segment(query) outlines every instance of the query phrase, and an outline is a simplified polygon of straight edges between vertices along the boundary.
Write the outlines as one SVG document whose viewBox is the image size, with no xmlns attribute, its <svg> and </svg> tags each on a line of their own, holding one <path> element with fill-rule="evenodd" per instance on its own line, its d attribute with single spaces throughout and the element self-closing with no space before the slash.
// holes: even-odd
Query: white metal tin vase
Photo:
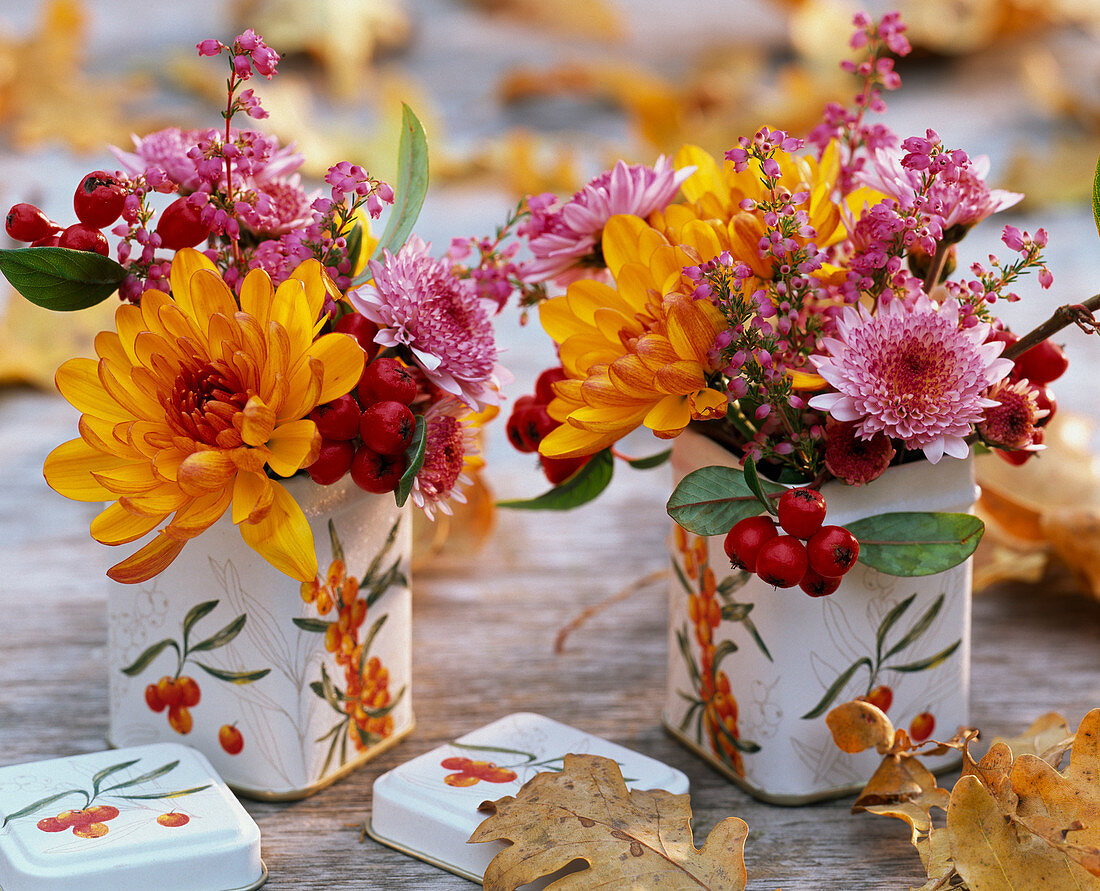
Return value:
<svg viewBox="0 0 1100 891">
<path fill-rule="evenodd" d="M 312 794 L 399 741 L 412 730 L 411 685 L 411 600 L 409 581 L 412 509 L 396 507 L 392 495 L 371 495 L 355 487 L 350 478 L 324 488 L 301 476 L 285 482 L 309 520 L 317 550 L 318 580 L 305 585 L 277 571 L 245 543 L 227 515 L 191 542 L 166 570 L 142 585 L 109 584 L 110 743 L 118 747 L 174 740 L 202 750 L 231 788 L 250 797 L 291 800 Z"/>
<path fill-rule="evenodd" d="M 881 760 L 873 750 L 852 756 L 835 747 L 824 716 L 832 706 L 863 695 L 884 708 L 895 726 L 907 728 L 915 740 L 949 737 L 968 720 L 970 645 L 971 561 L 941 573 L 915 578 L 892 577 L 857 563 L 830 597 L 812 598 L 796 588 L 776 589 L 756 576 L 731 568 L 721 536 L 697 537 L 674 524 L 670 544 L 672 575 L 669 608 L 669 665 L 664 717 L 668 731 L 757 798 L 778 804 L 799 804 L 858 791 Z M 853 487 L 834 482 L 824 485 L 829 524 L 844 525 L 868 516 L 895 511 L 970 512 L 977 495 L 971 460 L 945 458 L 936 465 L 921 461 L 896 467 L 866 486 Z M 689 430 L 675 440 L 671 462 L 676 483 L 692 470 L 711 465 L 736 466 L 736 458 L 713 442 Z M 928 760 L 934 769 L 949 766 L 953 756 Z"/>
</svg>

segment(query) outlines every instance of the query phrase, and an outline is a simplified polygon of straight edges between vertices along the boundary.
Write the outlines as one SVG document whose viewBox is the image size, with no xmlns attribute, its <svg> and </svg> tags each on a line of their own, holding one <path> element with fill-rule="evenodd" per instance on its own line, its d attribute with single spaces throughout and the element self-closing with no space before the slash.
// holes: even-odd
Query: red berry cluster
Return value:
<svg viewBox="0 0 1100 891">
<path fill-rule="evenodd" d="M 8 235 L 18 241 L 29 242 L 32 247 L 53 246 L 95 252 L 105 256 L 109 255 L 109 246 L 102 229 L 118 220 L 122 213 L 127 192 L 124 182 L 116 175 L 98 169 L 86 175 L 79 184 L 74 195 L 74 208 L 79 222 L 65 228 L 51 220 L 35 205 L 24 203 L 15 204 L 7 213 L 5 229 Z"/>
<path fill-rule="evenodd" d="M 819 597 L 834 593 L 839 586 L 841 579 L 856 563 L 859 551 L 858 540 L 845 527 L 823 524 L 827 509 L 825 500 L 819 491 L 807 488 L 794 488 L 786 491 L 778 501 L 778 524 L 786 534 L 781 534 L 771 516 L 763 515 L 742 519 L 725 535 L 724 548 L 734 566 L 755 573 L 768 583 L 777 587 L 788 588 L 797 585 L 810 596 Z"/>
<path fill-rule="evenodd" d="M 189 734 L 194 724 L 190 709 L 198 704 L 201 698 L 201 691 L 196 681 L 187 675 L 175 678 L 165 675 L 155 684 L 149 684 L 145 690 L 145 700 L 151 710 L 158 713 L 168 707 L 168 724 L 178 733 L 184 735 Z"/>
<path fill-rule="evenodd" d="M 321 485 L 330 485 L 340 480 L 350 471 L 353 481 L 365 491 L 377 494 L 395 491 L 407 467 L 405 452 L 412 440 L 415 431 L 416 419 L 410 407 L 419 390 L 416 380 L 405 365 L 393 358 L 381 357 L 369 361 L 379 350 L 373 340 L 377 327 L 362 315 L 354 312 L 342 316 L 335 325 L 335 331 L 353 336 L 367 354 L 368 361 L 355 391 L 314 409 L 308 416 L 315 423 L 322 438 L 318 459 L 306 469 L 313 481 Z"/>
<path fill-rule="evenodd" d="M 444 759 L 440 763 L 443 768 L 454 771 L 444 777 L 444 782 L 450 786 L 459 787 L 465 787 L 474 785 L 481 781 L 496 783 L 505 783 L 514 781 L 517 777 L 516 772 L 510 769 L 497 766 L 494 762 L 473 760 L 465 757 L 449 757 Z"/>
<path fill-rule="evenodd" d="M 1048 339 L 1040 342 L 1014 359 L 1014 367 L 1007 377 L 1010 384 L 1025 379 L 1035 397 L 1039 409 L 1048 413 L 1037 422 L 1037 428 L 1045 427 L 1055 414 L 1057 406 L 1053 393 L 1048 385 L 1062 376 L 1068 368 L 1069 361 L 1061 347 Z M 1034 455 L 1035 451 L 994 449 L 999 456 L 1013 465 L 1021 465 Z M 1018 335 L 1006 330 L 995 330 L 989 335 L 989 339 L 1004 342 L 1007 348 L 1019 340 Z M 1035 433 L 1034 443 L 1042 443 L 1043 434 L 1040 428 Z"/>
<path fill-rule="evenodd" d="M 521 397 L 516 401 L 506 427 L 506 433 L 510 443 L 519 451 L 525 453 L 537 453 L 542 440 L 561 424 L 550 416 L 547 407 L 555 396 L 553 385 L 567 378 L 563 367 L 558 366 L 544 370 L 537 379 L 534 394 Z M 552 485 L 558 485 L 571 477 L 590 460 L 590 456 L 570 458 L 552 458 L 540 454 L 539 459 L 543 472 Z"/>
<path fill-rule="evenodd" d="M 119 815 L 119 811 L 116 807 L 108 805 L 99 805 L 77 810 L 66 810 L 54 817 L 42 818 L 37 824 L 38 829 L 45 832 L 61 832 L 71 828 L 74 836 L 84 838 L 98 838 L 108 833 L 109 827 L 105 824 Z"/>
</svg>

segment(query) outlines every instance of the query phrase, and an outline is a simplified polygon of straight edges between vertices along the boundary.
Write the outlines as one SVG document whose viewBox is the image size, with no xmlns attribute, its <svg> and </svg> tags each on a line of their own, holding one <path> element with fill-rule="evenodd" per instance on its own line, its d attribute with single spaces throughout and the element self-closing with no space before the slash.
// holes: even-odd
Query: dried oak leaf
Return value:
<svg viewBox="0 0 1100 891">
<path fill-rule="evenodd" d="M 1054 712 L 1048 712 L 1036 720 L 1020 735 L 1007 739 L 996 736 L 991 744 L 1003 743 L 1007 745 L 1015 757 L 1024 754 L 1034 754 L 1055 767 L 1059 764 L 1064 754 L 1072 746 L 1075 734 L 1070 730 L 1065 718 Z"/>
<path fill-rule="evenodd" d="M 566 754 L 562 771 L 536 774 L 517 794 L 482 804 L 480 809 L 490 813 L 469 838 L 470 843 L 501 840 L 511 844 L 493 858 L 485 872 L 484 886 L 487 891 L 507 891 L 554 873 L 578 859 L 588 862 L 588 868 L 562 877 L 548 886 L 559 891 L 578 891 L 595 887 L 626 888 L 743 891 L 747 880 L 743 851 L 749 828 L 743 820 L 731 816 L 714 827 L 702 849 L 695 849 L 690 825 L 692 817 L 688 794 L 675 795 L 663 790 L 628 790 L 616 762 L 599 756 Z"/>
</svg>

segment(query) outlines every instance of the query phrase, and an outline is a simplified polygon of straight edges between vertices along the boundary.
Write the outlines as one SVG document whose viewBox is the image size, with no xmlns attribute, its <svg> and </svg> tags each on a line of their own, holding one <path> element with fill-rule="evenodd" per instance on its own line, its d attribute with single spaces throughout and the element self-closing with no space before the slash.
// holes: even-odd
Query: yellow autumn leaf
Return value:
<svg viewBox="0 0 1100 891">
<path fill-rule="evenodd" d="M 688 794 L 674 795 L 662 790 L 628 790 L 616 762 L 599 756 L 566 754 L 562 771 L 536 774 L 517 794 L 480 805 L 489 815 L 468 840 L 473 843 L 502 840 L 512 843 L 494 857 L 485 871 L 485 891 L 507 891 L 553 873 L 579 858 L 589 864 L 587 869 L 567 875 L 547 886 L 556 891 L 579 891 L 595 887 L 744 891 L 747 879 L 742 850 L 749 830 L 744 821 L 730 816 L 714 827 L 702 849 L 694 847 L 690 823 L 692 818 Z"/>
<path fill-rule="evenodd" d="M 854 754 L 873 747 L 884 754 L 894 740 L 894 728 L 889 718 L 877 707 L 870 703 L 859 700 L 854 700 L 835 707 L 826 716 L 826 724 L 832 733 L 834 742 L 842 751 Z"/>
<path fill-rule="evenodd" d="M 1026 753 L 1038 756 L 1053 766 L 1057 766 L 1062 756 L 1073 743 L 1075 735 L 1070 729 L 1065 718 L 1054 712 L 1048 712 L 1037 719 L 1022 733 L 1015 737 L 1009 738 L 994 737 L 991 747 L 1003 742 L 1015 757 Z"/>
</svg>

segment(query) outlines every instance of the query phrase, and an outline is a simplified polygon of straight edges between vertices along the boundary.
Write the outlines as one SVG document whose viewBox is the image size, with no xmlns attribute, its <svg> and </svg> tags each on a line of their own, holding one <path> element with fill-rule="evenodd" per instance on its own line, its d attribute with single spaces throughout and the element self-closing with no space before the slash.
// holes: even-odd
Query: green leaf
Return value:
<svg viewBox="0 0 1100 891">
<path fill-rule="evenodd" d="M 918 639 L 930 626 L 940 611 L 945 601 L 945 595 L 941 593 L 925 613 L 921 616 L 910 630 L 893 646 L 884 654 L 883 659 L 889 658 L 905 649 Z"/>
<path fill-rule="evenodd" d="M 358 268 L 360 256 L 363 245 L 363 227 L 361 223 L 356 221 L 350 232 L 345 236 L 346 240 L 346 254 L 351 270 L 353 271 Z"/>
<path fill-rule="evenodd" d="M 99 771 L 92 777 L 93 787 L 93 798 L 99 793 L 101 784 L 104 779 L 114 773 L 136 764 L 141 759 L 135 759 L 113 765 Z"/>
<path fill-rule="evenodd" d="M 332 623 L 327 621 L 311 618 L 300 618 L 296 617 L 291 620 L 298 628 L 307 631 L 319 633 L 325 633 Z"/>
<path fill-rule="evenodd" d="M 680 695 L 692 702 L 692 704 L 686 713 L 679 726 L 680 732 L 686 734 L 691 720 L 702 707 L 702 702 L 693 700 L 681 693 Z"/>
<path fill-rule="evenodd" d="M 114 796 L 126 800 L 147 800 L 170 799 L 178 798 L 193 794 L 208 788 L 213 784 L 203 784 L 205 785 L 167 792 Z"/>
<path fill-rule="evenodd" d="M 632 467 L 636 469 L 643 470 L 659 467 L 668 461 L 671 455 L 671 448 L 664 451 L 647 457 L 632 459 L 628 459 L 627 463 Z"/>
<path fill-rule="evenodd" d="M 342 731 L 347 726 L 349 719 L 347 717 L 334 728 L 335 732 L 333 738 L 319 775 L 324 776 L 327 772 L 330 764 L 335 754 L 338 743 L 341 736 L 347 736 Z"/>
<path fill-rule="evenodd" d="M 855 673 L 862 666 L 866 666 L 869 670 L 873 667 L 869 658 L 863 657 L 852 664 L 846 671 L 842 673 L 826 691 L 821 700 L 809 711 L 800 717 L 804 719 L 811 719 L 816 718 L 825 713 Z"/>
<path fill-rule="evenodd" d="M 695 593 L 693 588 L 679 564 L 677 560 L 674 557 L 671 562 L 674 571 L 678 579 L 688 595 Z"/>
<path fill-rule="evenodd" d="M 209 666 L 196 660 L 195 664 L 217 679 L 236 684 L 245 684 L 252 683 L 261 679 L 271 672 L 271 668 L 266 668 L 253 671 L 227 671 Z"/>
<path fill-rule="evenodd" d="M 737 644 L 730 640 L 722 640 L 715 648 L 712 660 L 712 672 L 717 671 L 720 663 L 726 656 L 730 655 L 738 650 Z"/>
<path fill-rule="evenodd" d="M 667 504 L 667 513 L 685 529 L 699 535 L 725 535 L 738 520 L 760 514 L 760 504 L 747 483 L 743 472 L 739 469 L 715 466 L 698 469 L 684 477 L 676 487 Z M 759 480 L 761 490 L 765 493 L 780 493 L 784 488 L 765 480 Z"/>
<path fill-rule="evenodd" d="M 612 479 L 614 460 L 608 448 L 595 455 L 575 474 L 563 483 L 535 498 L 527 500 L 515 500 L 498 502 L 498 507 L 535 510 L 567 510 L 592 501 L 608 486 Z"/>
<path fill-rule="evenodd" d="M 395 494 L 396 502 L 399 508 L 404 505 L 412 490 L 416 477 L 423 465 L 426 449 L 426 423 L 422 415 L 416 415 L 415 426 L 413 437 L 405 452 L 407 467 L 398 484 Z"/>
<path fill-rule="evenodd" d="M 387 620 L 389 614 L 384 614 L 373 623 L 364 640 L 362 646 L 360 662 L 360 674 L 362 674 L 366 664 L 366 658 L 376 637 Z"/>
<path fill-rule="evenodd" d="M 333 562 L 338 560 L 346 566 L 345 554 L 333 521 L 330 517 L 328 521 L 328 528 Z"/>
<path fill-rule="evenodd" d="M 209 651 L 227 645 L 237 636 L 246 624 L 247 614 L 241 614 L 229 624 L 210 637 L 193 646 L 189 652 Z"/>
<path fill-rule="evenodd" d="M 521 756 L 525 759 L 525 764 L 533 761 L 538 757 L 534 754 L 520 750 L 502 747 L 483 745 L 464 744 L 456 741 L 450 743 L 451 747 L 467 750 L 497 753 Z"/>
<path fill-rule="evenodd" d="M 211 600 L 196 605 L 187 613 L 183 625 L 183 642 L 184 650 L 187 651 L 187 644 L 190 632 L 194 625 L 202 618 L 215 609 L 220 600 Z"/>
<path fill-rule="evenodd" d="M 887 635 L 890 630 L 914 601 L 917 595 L 914 593 L 907 598 L 894 605 L 881 622 L 876 633 L 876 664 L 881 663 L 882 657 L 882 649 Z"/>
<path fill-rule="evenodd" d="M 179 760 L 175 760 L 164 765 L 156 769 L 126 781 L 104 788 L 103 793 L 105 794 L 114 790 L 131 787 L 160 777 L 168 773 L 180 764 Z"/>
<path fill-rule="evenodd" d="M 686 626 L 676 631 L 678 646 L 685 661 L 685 663 L 693 682 L 693 686 L 697 688 L 701 685 L 701 673 L 693 658 L 686 633 Z"/>
<path fill-rule="evenodd" d="M 74 794 L 84 795 L 87 799 L 87 795 L 83 790 L 77 789 L 72 789 L 61 792 L 39 800 L 13 813 L 7 815 L 2 823 L 0 823 L 0 828 L 7 825 L 7 823 L 13 820 L 33 813 L 40 809 L 69 795 Z"/>
<path fill-rule="evenodd" d="M 399 704 L 407 688 L 403 685 L 392 698 L 391 702 L 385 706 L 377 709 L 368 708 L 364 708 L 364 713 L 370 718 L 381 718 L 386 716 L 393 711 L 395 707 Z"/>
<path fill-rule="evenodd" d="M 752 574 L 740 569 L 734 575 L 728 576 L 721 581 L 717 587 L 717 592 L 723 599 L 727 598 L 746 584 L 752 578 Z"/>
<path fill-rule="evenodd" d="M 1094 216 L 1094 221 L 1100 234 L 1100 157 L 1098 157 L 1095 175 L 1094 174 L 1092 205 Z"/>
<path fill-rule="evenodd" d="M 405 575 L 400 571 L 401 557 L 398 557 L 384 575 L 375 581 L 365 598 L 368 609 L 391 587 L 396 584 L 408 585 L 408 581 Z"/>
<path fill-rule="evenodd" d="M 179 655 L 179 648 L 175 641 L 171 639 L 164 639 L 152 645 L 148 648 L 130 665 L 121 669 L 122 673 L 131 676 L 135 676 L 143 672 L 160 653 L 167 647 L 173 647 Z"/>
<path fill-rule="evenodd" d="M 743 621 L 748 615 L 753 608 L 754 604 L 750 603 L 742 603 L 736 602 L 723 605 L 721 609 L 721 616 L 723 620 L 730 621 Z"/>
<path fill-rule="evenodd" d="M 743 625 L 750 634 L 758 646 L 761 651 L 769 661 L 774 662 L 772 655 L 765 644 L 755 624 L 751 618 L 747 616 L 741 620 Z"/>
<path fill-rule="evenodd" d="M 957 640 L 939 652 L 929 657 L 914 662 L 898 665 L 886 666 L 887 670 L 909 673 L 927 670 L 936 667 L 950 657 L 961 644 L 961 640 Z"/>
<path fill-rule="evenodd" d="M 394 186 L 395 198 L 386 227 L 372 255 L 372 260 L 382 256 L 384 250 L 395 252 L 403 245 L 411 232 L 419 215 L 428 188 L 428 148 L 423 128 L 419 120 L 409 107 L 403 104 L 402 128 L 398 151 L 398 166 L 397 181 Z M 370 271 L 365 271 L 353 284 L 358 285 L 370 279 Z"/>
<path fill-rule="evenodd" d="M 346 701 L 347 697 L 342 692 L 337 689 L 323 664 L 321 665 L 321 676 L 322 694 L 324 699 L 337 710 L 341 712 L 340 703 Z"/>
<path fill-rule="evenodd" d="M 748 740 L 743 740 L 738 737 L 734 737 L 730 731 L 723 722 L 718 722 L 716 726 L 723 736 L 740 752 L 748 754 L 758 753 L 761 749 L 761 745 Z"/>
<path fill-rule="evenodd" d="M 0 250 L 0 270 L 14 288 L 31 303 L 54 311 L 74 311 L 98 304 L 113 294 L 128 273 L 126 269 L 113 260 L 94 252 L 55 247 L 39 247 Z"/>
<path fill-rule="evenodd" d="M 754 462 L 751 457 L 746 459 L 743 471 L 746 484 L 752 493 L 767 512 L 775 517 L 778 513 L 777 507 L 766 495 Z"/>
<path fill-rule="evenodd" d="M 896 512 L 876 515 L 847 524 L 849 531 L 858 539 L 860 546 L 859 561 L 886 574 L 905 577 L 929 575 L 947 570 L 965 561 L 975 550 L 984 531 L 984 523 L 968 513 Z"/>
<path fill-rule="evenodd" d="M 392 526 L 382 547 L 375 556 L 367 570 L 361 578 L 359 586 L 361 590 L 374 582 L 374 577 L 380 568 L 385 557 L 394 545 L 401 522 L 400 516 Z"/>
</svg>

